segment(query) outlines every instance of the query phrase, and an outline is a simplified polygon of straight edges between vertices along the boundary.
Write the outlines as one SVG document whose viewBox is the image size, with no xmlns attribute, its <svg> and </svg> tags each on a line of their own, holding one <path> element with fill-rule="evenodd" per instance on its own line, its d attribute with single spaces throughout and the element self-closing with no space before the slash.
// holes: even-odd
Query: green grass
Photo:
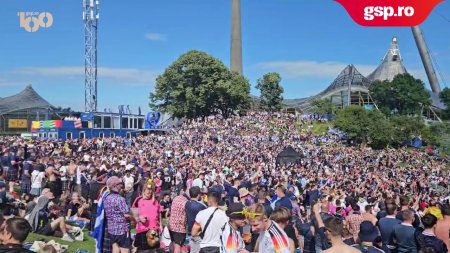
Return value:
<svg viewBox="0 0 450 253">
<path fill-rule="evenodd" d="M 29 235 L 26 241 L 31 243 L 35 241 L 41 241 L 48 242 L 52 240 L 60 244 L 69 246 L 68 253 L 74 253 L 78 250 L 76 249 L 86 250 L 90 252 L 90 253 L 94 253 L 95 251 L 95 240 L 91 237 L 89 236 L 89 232 L 84 232 L 84 240 L 83 242 L 79 241 L 76 241 L 72 243 L 64 241 L 61 240 L 61 238 L 49 236 L 46 236 L 34 233 L 29 234 Z"/>
<path fill-rule="evenodd" d="M 299 130 L 305 132 L 311 131 L 312 134 L 316 136 L 321 136 L 327 133 L 328 132 L 328 128 L 331 124 L 328 122 L 321 123 L 319 122 L 313 122 L 312 125 L 311 129 L 309 129 L 310 124 L 301 125 L 297 125 Z"/>
</svg>

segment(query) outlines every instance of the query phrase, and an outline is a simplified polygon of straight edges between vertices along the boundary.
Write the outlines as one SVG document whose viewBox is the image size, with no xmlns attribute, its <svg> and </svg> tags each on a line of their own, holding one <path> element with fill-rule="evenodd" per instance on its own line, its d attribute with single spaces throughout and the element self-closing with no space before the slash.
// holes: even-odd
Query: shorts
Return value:
<svg viewBox="0 0 450 253">
<path fill-rule="evenodd" d="M 174 232 L 169 230 L 170 237 L 173 243 L 183 246 L 186 239 L 186 233 L 182 233 Z"/>
<path fill-rule="evenodd" d="M 117 243 L 120 248 L 127 248 L 127 249 L 131 248 L 131 239 L 128 234 L 118 235 L 113 235 L 108 233 L 108 236 L 111 242 L 111 244 Z"/>
<path fill-rule="evenodd" d="M 143 233 L 137 233 L 135 237 L 134 246 L 135 247 L 139 250 L 146 250 L 155 249 L 159 249 L 160 247 L 159 243 L 154 247 L 150 247 L 147 242 L 146 232 L 141 232 Z"/>
<path fill-rule="evenodd" d="M 51 236 L 54 235 L 55 231 L 51 228 L 51 224 L 49 221 L 45 226 L 38 230 L 37 233 L 43 235 L 47 236 Z"/>
</svg>

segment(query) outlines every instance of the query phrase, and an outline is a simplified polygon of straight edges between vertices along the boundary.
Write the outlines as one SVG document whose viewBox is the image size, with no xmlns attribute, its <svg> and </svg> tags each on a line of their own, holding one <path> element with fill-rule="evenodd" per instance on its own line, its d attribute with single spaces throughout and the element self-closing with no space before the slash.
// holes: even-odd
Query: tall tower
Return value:
<svg viewBox="0 0 450 253">
<path fill-rule="evenodd" d="M 418 26 L 413 26 L 415 27 L 411 27 L 414 38 L 421 58 L 431 87 L 433 93 L 439 94 L 441 90 L 437 76 L 434 68 L 432 62 L 429 51 L 422 32 L 420 27 Z"/>
<path fill-rule="evenodd" d="M 242 59 L 242 49 L 241 26 L 241 21 L 240 4 L 240 0 L 231 0 L 232 2 L 231 33 L 231 70 L 237 72 L 242 75 L 243 74 Z"/>
<path fill-rule="evenodd" d="M 85 45 L 85 112 L 92 112 L 97 111 L 97 32 L 99 17 L 99 0 L 83 0 L 83 16 L 85 36 L 84 35 Z"/>
</svg>

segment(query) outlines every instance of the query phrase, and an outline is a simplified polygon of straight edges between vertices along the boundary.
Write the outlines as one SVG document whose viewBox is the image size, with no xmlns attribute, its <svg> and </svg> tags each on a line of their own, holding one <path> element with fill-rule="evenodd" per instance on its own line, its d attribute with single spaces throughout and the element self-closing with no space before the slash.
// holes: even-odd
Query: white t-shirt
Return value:
<svg viewBox="0 0 450 253">
<path fill-rule="evenodd" d="M 31 188 L 41 188 L 42 186 L 42 181 L 45 176 L 45 173 L 43 172 L 39 172 L 38 170 L 34 170 L 31 175 L 31 179 L 32 185 L 31 183 Z"/>
<path fill-rule="evenodd" d="M 222 227 L 222 234 L 221 238 L 222 248 L 222 253 L 238 253 L 239 250 L 245 248 L 245 245 L 242 237 L 240 232 L 233 229 L 228 222 Z"/>
<path fill-rule="evenodd" d="M 259 241 L 259 253 L 290 253 L 289 242 L 289 238 L 281 227 L 276 223 L 272 221 L 270 226 L 265 232 L 261 233 L 258 239 Z"/>
<path fill-rule="evenodd" d="M 200 246 L 201 248 L 210 247 L 221 247 L 221 243 L 220 238 L 222 232 L 221 228 L 228 222 L 228 218 L 225 213 L 225 212 L 219 209 L 215 212 L 205 232 L 204 229 L 208 220 L 217 207 L 209 207 L 203 210 L 198 213 L 195 219 L 195 223 L 200 225 L 204 233 L 204 237 L 201 241 Z"/>
<path fill-rule="evenodd" d="M 134 182 L 134 177 L 130 175 L 129 177 L 125 175 L 123 178 L 124 178 L 124 181 L 125 189 L 128 189 L 126 190 L 133 188 Z"/>
<path fill-rule="evenodd" d="M 201 188 L 202 189 L 204 185 L 202 180 L 199 178 L 197 178 L 193 180 L 192 186 L 197 186 Z"/>
</svg>

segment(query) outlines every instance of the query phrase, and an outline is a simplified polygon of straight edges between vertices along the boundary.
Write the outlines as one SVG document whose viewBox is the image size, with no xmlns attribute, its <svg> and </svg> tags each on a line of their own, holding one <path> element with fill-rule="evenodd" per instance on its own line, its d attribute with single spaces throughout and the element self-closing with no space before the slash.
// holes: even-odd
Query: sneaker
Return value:
<svg viewBox="0 0 450 253">
<path fill-rule="evenodd" d="M 72 227 L 68 232 L 73 234 L 75 235 L 79 235 L 82 231 L 83 230 L 79 227 Z"/>
<path fill-rule="evenodd" d="M 71 238 L 69 234 L 68 235 L 67 233 L 63 235 L 62 240 L 65 241 L 70 242 L 74 242 L 74 239 Z"/>
<path fill-rule="evenodd" d="M 75 237 L 75 240 L 78 241 L 83 241 L 84 239 L 84 233 L 80 233 L 79 235 Z"/>
</svg>

